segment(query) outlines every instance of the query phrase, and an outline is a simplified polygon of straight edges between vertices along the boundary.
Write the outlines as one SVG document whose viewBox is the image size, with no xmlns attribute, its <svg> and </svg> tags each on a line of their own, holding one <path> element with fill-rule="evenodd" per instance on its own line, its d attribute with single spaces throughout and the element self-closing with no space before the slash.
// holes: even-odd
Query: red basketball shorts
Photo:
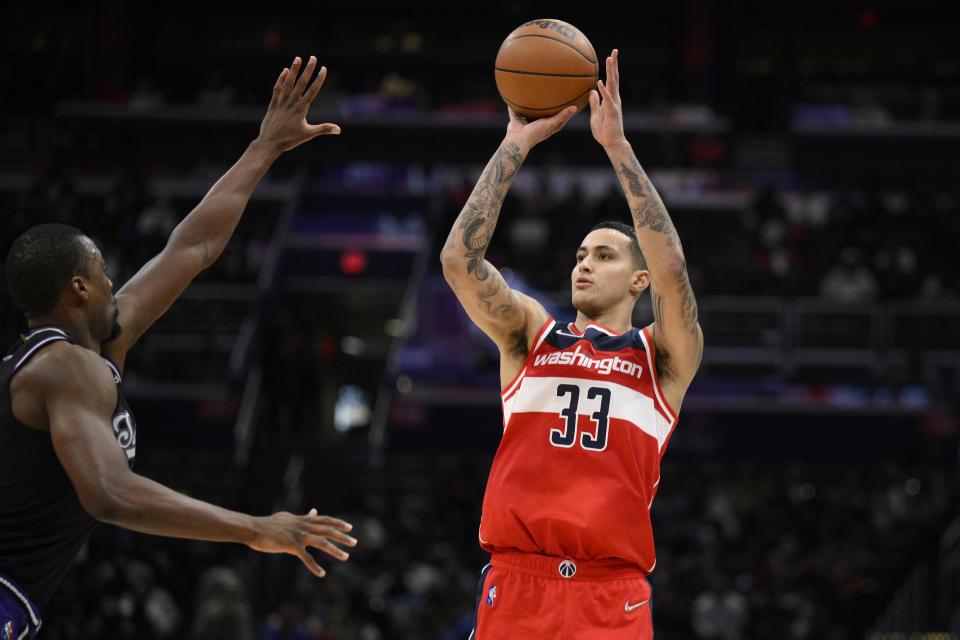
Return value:
<svg viewBox="0 0 960 640">
<path fill-rule="evenodd" d="M 492 553 L 490 564 L 485 567 L 479 584 L 476 621 L 471 640 L 653 640 L 652 619 L 651 588 L 642 571 L 635 565 L 616 560 L 582 561 L 519 552 L 515 553 Z"/>
</svg>

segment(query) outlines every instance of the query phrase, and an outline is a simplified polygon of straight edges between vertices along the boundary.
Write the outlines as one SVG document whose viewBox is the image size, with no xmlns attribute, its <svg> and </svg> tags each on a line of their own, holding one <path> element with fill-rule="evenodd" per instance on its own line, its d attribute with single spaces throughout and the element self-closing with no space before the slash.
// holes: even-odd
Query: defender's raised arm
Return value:
<svg viewBox="0 0 960 640">
<path fill-rule="evenodd" d="M 330 123 L 311 125 L 306 120 L 306 113 L 324 82 L 327 68 L 322 67 L 311 84 L 317 61 L 312 55 L 300 74 L 301 58 L 295 58 L 290 68 L 282 71 L 275 84 L 267 111 L 262 121 L 259 134 L 237 161 L 214 185 L 192 212 L 177 225 L 162 252 L 144 265 L 118 292 L 119 323 L 123 333 L 103 346 L 103 352 L 122 368 L 126 352 L 152 323 L 163 314 L 196 276 L 215 262 L 231 237 L 256 186 L 268 169 L 281 154 L 319 135 L 340 133 L 339 126 Z"/>
<path fill-rule="evenodd" d="M 507 192 L 531 148 L 560 130 L 576 112 L 576 107 L 570 107 L 552 117 L 528 122 L 512 110 L 506 136 L 484 170 L 450 232 L 441 254 L 444 276 L 473 322 L 495 342 L 501 351 L 501 378 L 504 383 L 509 382 L 527 354 L 530 342 L 548 315 L 538 302 L 521 293 L 511 290 L 499 272 L 485 257 Z"/>
<path fill-rule="evenodd" d="M 703 336 L 698 321 L 698 307 L 688 276 L 685 256 L 675 227 L 659 195 L 640 164 L 624 134 L 619 86 L 618 50 L 614 49 L 606 61 L 606 81 L 598 81 L 599 92 L 590 92 L 591 128 L 595 139 L 604 147 L 620 181 L 631 211 L 639 245 L 645 257 L 651 276 L 651 298 L 654 320 L 651 330 L 655 342 L 659 369 L 674 408 L 678 408 L 683 395 L 699 366 L 703 347 Z"/>
</svg>

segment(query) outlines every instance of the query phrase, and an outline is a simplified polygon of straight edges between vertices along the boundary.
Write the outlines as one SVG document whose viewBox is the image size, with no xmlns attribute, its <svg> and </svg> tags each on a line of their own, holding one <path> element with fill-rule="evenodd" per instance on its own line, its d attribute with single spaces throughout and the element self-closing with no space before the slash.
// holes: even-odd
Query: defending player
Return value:
<svg viewBox="0 0 960 640">
<path fill-rule="evenodd" d="M 299 76 L 300 57 L 278 77 L 259 135 L 234 165 L 172 233 L 164 249 L 114 294 L 100 251 L 89 238 L 70 226 L 54 224 L 33 227 L 15 241 L 6 260 L 6 275 L 11 293 L 28 320 L 29 330 L 0 366 L 0 634 L 5 638 L 33 637 L 41 623 L 39 609 L 48 601 L 98 520 L 152 534 L 205 540 L 243 543 L 258 551 L 296 555 L 317 577 L 325 574 L 307 548 L 316 547 L 343 561 L 349 555 L 333 543 L 355 546 L 349 523 L 317 514 L 315 509 L 303 516 L 282 512 L 261 518 L 234 512 L 188 497 L 132 472 L 136 449 L 136 426 L 120 385 L 126 354 L 140 336 L 163 314 L 199 272 L 212 265 L 227 244 L 257 183 L 280 154 L 319 135 L 340 133 L 335 124 L 308 125 L 305 114 L 324 81 L 327 72 L 323 66 L 311 84 L 317 61 L 312 56 Z"/>
<path fill-rule="evenodd" d="M 672 221 L 624 136 L 619 92 L 618 51 L 606 59 L 606 78 L 590 96 L 592 134 L 608 154 L 626 195 L 635 225 L 603 222 L 587 234 L 577 252 L 570 283 L 577 321 L 561 325 L 536 300 L 511 289 L 484 256 L 507 191 L 531 148 L 562 128 L 575 112 L 573 106 L 553 117 L 527 123 L 512 111 L 504 140 L 486 167 L 450 233 L 441 256 L 445 277 L 471 318 L 499 346 L 504 432 L 486 486 L 479 538 L 492 557 L 480 581 L 475 637 L 484 640 L 511 638 L 617 639 L 652 638 L 649 575 L 656 563 L 649 511 L 659 482 L 659 464 L 687 388 L 699 367 L 703 342 L 683 251 Z M 655 322 L 641 330 L 630 326 L 635 302 L 649 285 Z"/>
</svg>

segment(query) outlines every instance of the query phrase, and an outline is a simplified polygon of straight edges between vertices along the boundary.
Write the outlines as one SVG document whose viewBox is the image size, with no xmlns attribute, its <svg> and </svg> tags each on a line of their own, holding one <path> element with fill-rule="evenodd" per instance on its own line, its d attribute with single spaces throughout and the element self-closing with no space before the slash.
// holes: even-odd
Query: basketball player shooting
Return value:
<svg viewBox="0 0 960 640">
<path fill-rule="evenodd" d="M 126 354 L 142 334 L 164 313 L 198 273 L 212 264 L 226 246 L 257 183 L 280 154 L 319 135 L 340 133 L 335 124 L 308 125 L 305 114 L 324 82 L 326 71 L 322 66 L 313 80 L 317 59 L 311 57 L 301 72 L 300 57 L 279 75 L 257 138 L 172 233 L 163 251 L 146 264 L 115 295 L 100 250 L 83 232 L 65 225 L 43 224 L 26 231 L 11 246 L 5 269 L 10 292 L 27 319 L 29 330 L 0 364 L 0 634 L 20 640 L 34 635 L 41 624 L 40 610 L 50 599 L 73 560 L 90 535 L 97 520 L 151 534 L 201 540 L 243 543 L 260 552 L 295 554 L 318 578 L 325 573 L 307 548 L 314 547 L 341 561 L 349 557 L 337 544 L 353 546 L 349 523 L 311 511 L 303 516 L 282 512 L 261 518 L 242 514 L 191 498 L 132 472 L 136 451 L 136 425 L 120 387 Z"/>
<path fill-rule="evenodd" d="M 676 422 L 683 397 L 699 366 L 704 342 L 680 240 L 668 213 L 624 135 L 619 89 L 618 50 L 606 59 L 606 77 L 590 95 L 590 129 L 607 154 L 623 187 L 634 223 L 603 222 L 589 231 L 576 251 L 571 277 L 572 302 L 577 311 L 575 322 L 564 324 L 550 316 L 539 302 L 511 288 L 485 257 L 506 193 L 531 149 L 561 129 L 577 110 L 573 106 L 551 117 L 528 122 L 511 110 L 506 136 L 486 167 L 450 233 L 441 254 L 444 275 L 469 316 L 499 347 L 504 430 L 485 491 L 479 538 L 492 557 L 480 580 L 474 638 L 544 638 L 583 639 L 652 638 L 650 574 L 656 563 L 649 511 L 659 483 L 659 463 Z M 655 322 L 641 329 L 631 327 L 634 305 L 649 286 Z"/>
</svg>

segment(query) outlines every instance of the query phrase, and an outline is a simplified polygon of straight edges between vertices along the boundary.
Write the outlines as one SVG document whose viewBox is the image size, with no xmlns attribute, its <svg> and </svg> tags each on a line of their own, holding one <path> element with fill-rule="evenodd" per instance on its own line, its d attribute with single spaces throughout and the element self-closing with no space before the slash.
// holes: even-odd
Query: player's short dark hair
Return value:
<svg viewBox="0 0 960 640">
<path fill-rule="evenodd" d="M 629 240 L 628 245 L 634 260 L 635 265 L 639 269 L 648 270 L 647 264 L 638 242 L 635 230 L 632 226 L 626 224 L 618 221 L 602 221 L 593 226 L 590 231 L 601 229 L 612 229 L 620 232 L 627 236 Z"/>
<path fill-rule="evenodd" d="M 62 288 L 76 275 L 88 276 L 89 247 L 82 241 L 86 234 L 74 227 L 56 222 L 34 226 L 19 236 L 13 243 L 7 255 L 4 270 L 9 291 L 20 310 L 28 316 L 46 313 L 52 310 L 56 304 Z"/>
</svg>

